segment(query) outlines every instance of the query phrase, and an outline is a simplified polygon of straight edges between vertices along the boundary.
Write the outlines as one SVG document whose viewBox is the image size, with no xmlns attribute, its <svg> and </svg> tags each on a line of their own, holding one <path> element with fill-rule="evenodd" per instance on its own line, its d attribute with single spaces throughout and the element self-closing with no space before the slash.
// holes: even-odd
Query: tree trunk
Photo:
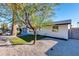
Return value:
<svg viewBox="0 0 79 59">
<path fill-rule="evenodd" d="M 33 44 L 35 44 L 37 39 L 37 32 L 38 31 L 34 30 L 34 40 Z"/>
<path fill-rule="evenodd" d="M 18 35 L 17 34 L 17 30 L 16 23 L 16 12 L 15 5 L 13 5 L 14 9 L 13 7 L 13 16 L 12 27 L 12 33 L 10 33 L 14 36 Z"/>
<path fill-rule="evenodd" d="M 32 29 L 34 33 L 34 40 L 33 44 L 35 44 L 37 39 L 37 30 L 33 28 L 31 22 L 30 24 L 29 16 L 27 12 L 25 12 L 25 23 L 27 28 L 29 25 L 30 28 L 28 29 Z"/>
<path fill-rule="evenodd" d="M 17 35 L 17 30 L 16 23 L 15 25 L 13 21 L 12 28 L 12 35 L 15 36 Z"/>
</svg>

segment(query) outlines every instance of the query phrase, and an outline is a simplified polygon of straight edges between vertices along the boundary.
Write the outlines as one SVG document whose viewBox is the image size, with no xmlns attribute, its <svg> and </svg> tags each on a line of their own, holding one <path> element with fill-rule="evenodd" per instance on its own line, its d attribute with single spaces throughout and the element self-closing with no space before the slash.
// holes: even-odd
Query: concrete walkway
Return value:
<svg viewBox="0 0 79 59">
<path fill-rule="evenodd" d="M 49 49 L 46 53 L 48 56 L 79 56 L 79 40 L 69 39 L 68 41 L 65 41 L 65 40 L 59 40 L 59 39 L 55 39 L 55 41 L 58 41 L 58 44 L 55 45 L 53 50 Z M 53 39 L 54 40 L 54 39 Z"/>
<path fill-rule="evenodd" d="M 0 49 L 0 56 L 45 56 L 46 55 L 45 52 L 47 51 L 52 47 L 56 45 L 57 41 L 49 40 L 50 39 L 46 40 L 37 40 L 35 45 L 21 45 L 7 46 L 1 46 Z"/>
</svg>

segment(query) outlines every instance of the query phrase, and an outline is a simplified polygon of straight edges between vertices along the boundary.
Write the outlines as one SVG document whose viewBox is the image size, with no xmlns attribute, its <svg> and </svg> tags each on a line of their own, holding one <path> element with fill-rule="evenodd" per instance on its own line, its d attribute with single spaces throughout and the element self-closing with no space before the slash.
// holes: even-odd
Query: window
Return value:
<svg viewBox="0 0 79 59">
<path fill-rule="evenodd" d="M 53 33 L 54 32 L 58 32 L 58 26 L 56 25 L 55 24 L 52 28 Z"/>
</svg>

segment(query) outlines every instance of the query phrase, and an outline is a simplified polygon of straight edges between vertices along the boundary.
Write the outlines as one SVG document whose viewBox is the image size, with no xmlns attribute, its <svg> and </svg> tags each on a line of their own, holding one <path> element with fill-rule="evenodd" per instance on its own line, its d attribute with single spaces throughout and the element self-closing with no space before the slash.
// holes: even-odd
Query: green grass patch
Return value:
<svg viewBox="0 0 79 59">
<path fill-rule="evenodd" d="M 34 40 L 34 35 L 28 35 L 28 36 L 16 37 L 11 38 L 12 45 L 13 44 L 26 44 L 28 42 L 32 42 L 30 41 Z M 37 35 L 37 40 L 47 37 L 45 36 Z"/>
<path fill-rule="evenodd" d="M 26 41 L 18 37 L 14 37 L 12 38 L 11 39 L 11 43 L 14 44 L 26 44 Z"/>
</svg>

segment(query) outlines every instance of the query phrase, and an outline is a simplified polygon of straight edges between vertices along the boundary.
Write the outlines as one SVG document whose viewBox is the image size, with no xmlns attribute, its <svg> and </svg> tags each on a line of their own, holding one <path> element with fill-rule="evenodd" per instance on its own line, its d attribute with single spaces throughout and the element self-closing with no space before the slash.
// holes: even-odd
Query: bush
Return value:
<svg viewBox="0 0 79 59">
<path fill-rule="evenodd" d="M 0 32 L 0 36 L 1 35 L 4 33 Z"/>
</svg>

